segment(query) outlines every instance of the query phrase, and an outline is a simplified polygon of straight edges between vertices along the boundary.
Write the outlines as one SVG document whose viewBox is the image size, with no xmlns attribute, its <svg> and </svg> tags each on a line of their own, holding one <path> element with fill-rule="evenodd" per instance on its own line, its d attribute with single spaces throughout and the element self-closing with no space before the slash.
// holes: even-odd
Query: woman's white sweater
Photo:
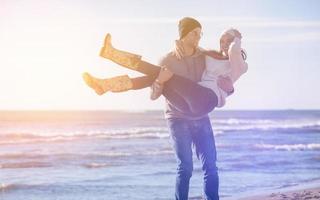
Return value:
<svg viewBox="0 0 320 200">
<path fill-rule="evenodd" d="M 229 58 L 228 60 L 221 60 L 208 56 L 205 57 L 206 63 L 206 67 L 202 75 L 201 81 L 198 84 L 211 89 L 215 92 L 218 98 L 218 103 L 217 107 L 222 107 L 225 105 L 228 94 L 217 85 L 219 76 L 227 77 L 227 76 L 231 79 L 234 84 L 238 80 L 240 76 L 246 72 L 248 68 L 248 64 L 244 60 L 241 54 L 241 40 L 237 36 L 231 44 L 228 52 Z"/>
</svg>

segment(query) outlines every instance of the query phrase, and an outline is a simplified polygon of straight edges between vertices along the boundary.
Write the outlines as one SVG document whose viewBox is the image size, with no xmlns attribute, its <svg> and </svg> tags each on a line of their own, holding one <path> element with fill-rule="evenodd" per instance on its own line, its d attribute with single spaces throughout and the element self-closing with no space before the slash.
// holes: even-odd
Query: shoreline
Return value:
<svg viewBox="0 0 320 200">
<path fill-rule="evenodd" d="M 313 200 L 320 199 L 320 180 L 316 180 L 316 181 L 309 182 L 297 185 L 279 189 L 269 190 L 264 192 L 252 193 L 254 194 L 247 193 L 239 196 L 225 199 L 226 200 L 279 200 Z"/>
</svg>

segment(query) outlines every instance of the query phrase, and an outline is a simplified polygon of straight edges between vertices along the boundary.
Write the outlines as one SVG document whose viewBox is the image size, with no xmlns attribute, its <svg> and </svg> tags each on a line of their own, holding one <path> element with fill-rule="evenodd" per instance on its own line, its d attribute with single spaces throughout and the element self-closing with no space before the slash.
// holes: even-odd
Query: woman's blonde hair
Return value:
<svg viewBox="0 0 320 200">
<path fill-rule="evenodd" d="M 228 34 L 234 37 L 235 37 L 235 31 L 234 31 L 235 29 L 231 27 L 232 28 L 229 28 L 225 30 L 221 33 L 220 38 L 220 40 L 222 36 Z M 241 53 L 243 60 L 246 60 L 247 58 L 247 54 L 245 50 L 243 49 L 241 49 Z M 222 52 L 220 49 L 220 53 L 222 54 Z"/>
<path fill-rule="evenodd" d="M 221 33 L 220 37 L 221 37 L 226 34 L 228 34 L 234 37 L 235 37 L 234 27 L 233 29 L 232 27 L 230 28 L 225 30 Z"/>
</svg>

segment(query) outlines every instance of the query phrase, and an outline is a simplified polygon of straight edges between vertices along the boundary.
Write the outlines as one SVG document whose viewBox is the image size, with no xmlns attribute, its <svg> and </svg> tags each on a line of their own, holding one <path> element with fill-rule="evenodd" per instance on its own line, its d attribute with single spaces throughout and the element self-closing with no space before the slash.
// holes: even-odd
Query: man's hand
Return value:
<svg viewBox="0 0 320 200">
<path fill-rule="evenodd" d="M 175 42 L 174 46 L 173 51 L 175 55 L 179 60 L 183 58 L 184 54 L 184 51 L 182 43 L 180 40 L 175 40 Z"/>
<path fill-rule="evenodd" d="M 228 93 L 232 93 L 233 89 L 234 91 L 232 80 L 228 77 L 219 76 L 218 79 L 217 83 L 219 87 L 227 93 L 230 94 Z"/>
</svg>

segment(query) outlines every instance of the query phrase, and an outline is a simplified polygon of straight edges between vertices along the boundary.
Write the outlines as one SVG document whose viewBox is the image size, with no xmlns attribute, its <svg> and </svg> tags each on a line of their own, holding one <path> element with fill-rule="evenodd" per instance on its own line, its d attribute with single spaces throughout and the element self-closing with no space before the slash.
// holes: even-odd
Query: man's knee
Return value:
<svg viewBox="0 0 320 200">
<path fill-rule="evenodd" d="M 216 176 L 218 172 L 218 169 L 215 163 L 213 164 L 207 164 L 203 165 L 202 169 L 204 173 L 205 176 L 212 176 L 210 175 Z"/>
<path fill-rule="evenodd" d="M 193 170 L 193 164 L 191 163 L 182 163 L 178 166 L 177 170 L 177 174 L 181 177 L 187 178 L 191 178 Z"/>
</svg>

